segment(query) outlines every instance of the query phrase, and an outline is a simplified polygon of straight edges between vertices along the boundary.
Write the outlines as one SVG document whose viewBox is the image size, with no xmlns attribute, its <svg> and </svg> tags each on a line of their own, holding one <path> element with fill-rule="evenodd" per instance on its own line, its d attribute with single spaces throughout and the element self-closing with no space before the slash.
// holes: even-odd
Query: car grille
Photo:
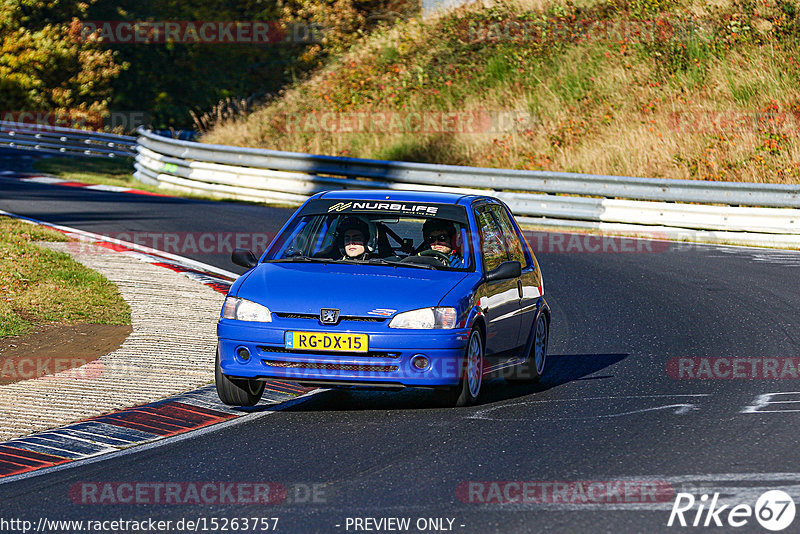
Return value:
<svg viewBox="0 0 800 534">
<path fill-rule="evenodd" d="M 305 355 L 313 354 L 317 355 L 337 357 L 379 358 L 387 358 L 396 359 L 400 357 L 400 353 L 392 352 L 381 352 L 377 351 L 361 352 L 342 352 L 320 351 L 303 351 L 292 349 L 287 349 L 282 347 L 258 346 L 258 350 L 265 353 L 273 353 Z"/>
<path fill-rule="evenodd" d="M 319 321 L 319 314 L 275 312 L 273 314 L 280 318 L 299 319 L 310 319 Z M 350 316 L 344 315 L 339 317 L 339 321 L 370 322 L 383 322 L 388 318 L 384 317 L 360 316 Z"/>
<path fill-rule="evenodd" d="M 370 365 L 348 364 L 319 363 L 305 362 L 294 362 L 267 360 L 261 360 L 265 365 L 274 367 L 289 368 L 311 369 L 332 370 L 352 371 L 373 372 L 390 372 L 397 371 L 398 366 L 394 365 Z"/>
</svg>

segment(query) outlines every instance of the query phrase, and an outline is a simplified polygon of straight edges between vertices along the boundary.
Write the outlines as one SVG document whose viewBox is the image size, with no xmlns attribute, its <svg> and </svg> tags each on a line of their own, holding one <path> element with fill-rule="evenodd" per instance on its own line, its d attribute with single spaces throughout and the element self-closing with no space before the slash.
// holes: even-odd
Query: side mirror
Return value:
<svg viewBox="0 0 800 534">
<path fill-rule="evenodd" d="M 258 261 L 256 257 L 252 251 L 246 249 L 236 248 L 232 253 L 231 257 L 231 261 L 235 264 L 249 269 L 255 266 Z"/>
<path fill-rule="evenodd" d="M 493 281 L 503 280 L 520 277 L 521 275 L 521 263 L 518 261 L 507 261 L 502 263 L 494 269 L 486 273 L 485 278 L 487 282 Z"/>
</svg>

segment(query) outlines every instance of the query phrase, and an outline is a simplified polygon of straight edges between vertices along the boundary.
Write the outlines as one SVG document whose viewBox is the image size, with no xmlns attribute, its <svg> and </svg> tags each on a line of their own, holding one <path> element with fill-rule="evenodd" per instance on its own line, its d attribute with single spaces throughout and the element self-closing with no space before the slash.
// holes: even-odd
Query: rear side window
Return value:
<svg viewBox="0 0 800 534">
<path fill-rule="evenodd" d="M 475 215 L 480 234 L 481 250 L 484 267 L 484 271 L 489 271 L 494 269 L 507 260 L 508 256 L 506 247 L 503 236 L 503 231 L 491 213 L 489 206 L 484 205 L 476 208 Z"/>
<path fill-rule="evenodd" d="M 527 262 L 523 247 L 506 211 L 502 206 L 496 205 L 492 205 L 490 208 L 500 225 L 504 239 L 511 261 L 519 261 L 523 268 L 527 267 Z"/>
</svg>

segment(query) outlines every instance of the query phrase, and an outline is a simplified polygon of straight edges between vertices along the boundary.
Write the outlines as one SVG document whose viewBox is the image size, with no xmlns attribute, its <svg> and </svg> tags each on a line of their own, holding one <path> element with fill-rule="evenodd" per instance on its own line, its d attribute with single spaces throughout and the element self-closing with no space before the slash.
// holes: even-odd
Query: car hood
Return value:
<svg viewBox="0 0 800 534">
<path fill-rule="evenodd" d="M 436 305 L 452 288 L 468 275 L 463 272 L 429 270 L 405 267 L 337 264 L 260 263 L 247 277 L 238 289 L 237 296 L 265 305 L 274 313 L 319 313 L 321 308 L 335 308 L 340 310 L 341 315 L 367 316 L 372 315 L 390 315 L 389 311 L 404 311 Z"/>
</svg>

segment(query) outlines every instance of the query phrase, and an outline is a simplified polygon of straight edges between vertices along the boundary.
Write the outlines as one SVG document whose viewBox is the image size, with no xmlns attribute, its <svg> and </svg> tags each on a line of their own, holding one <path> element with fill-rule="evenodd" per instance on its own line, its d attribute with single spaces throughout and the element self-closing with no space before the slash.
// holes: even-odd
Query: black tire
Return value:
<svg viewBox="0 0 800 534">
<path fill-rule="evenodd" d="M 219 360 L 219 349 L 217 349 L 215 365 L 215 378 L 216 390 L 219 398 L 224 404 L 232 406 L 254 406 L 260 401 L 265 387 L 265 382 L 257 380 L 237 379 L 233 379 L 222 373 Z"/>
<path fill-rule="evenodd" d="M 511 374 L 506 377 L 507 382 L 516 383 L 533 383 L 538 382 L 546 370 L 547 356 L 547 349 L 549 338 L 549 322 L 545 314 L 543 313 L 538 317 L 534 326 L 534 338 L 527 358 L 525 362 L 511 369 Z"/>
<path fill-rule="evenodd" d="M 440 390 L 436 392 L 439 405 L 450 407 L 460 407 L 472 405 L 478 401 L 482 384 L 484 357 L 484 343 L 480 332 L 477 328 L 473 328 L 469 336 L 464 358 L 462 363 L 461 378 L 459 385 L 447 390 Z"/>
</svg>

